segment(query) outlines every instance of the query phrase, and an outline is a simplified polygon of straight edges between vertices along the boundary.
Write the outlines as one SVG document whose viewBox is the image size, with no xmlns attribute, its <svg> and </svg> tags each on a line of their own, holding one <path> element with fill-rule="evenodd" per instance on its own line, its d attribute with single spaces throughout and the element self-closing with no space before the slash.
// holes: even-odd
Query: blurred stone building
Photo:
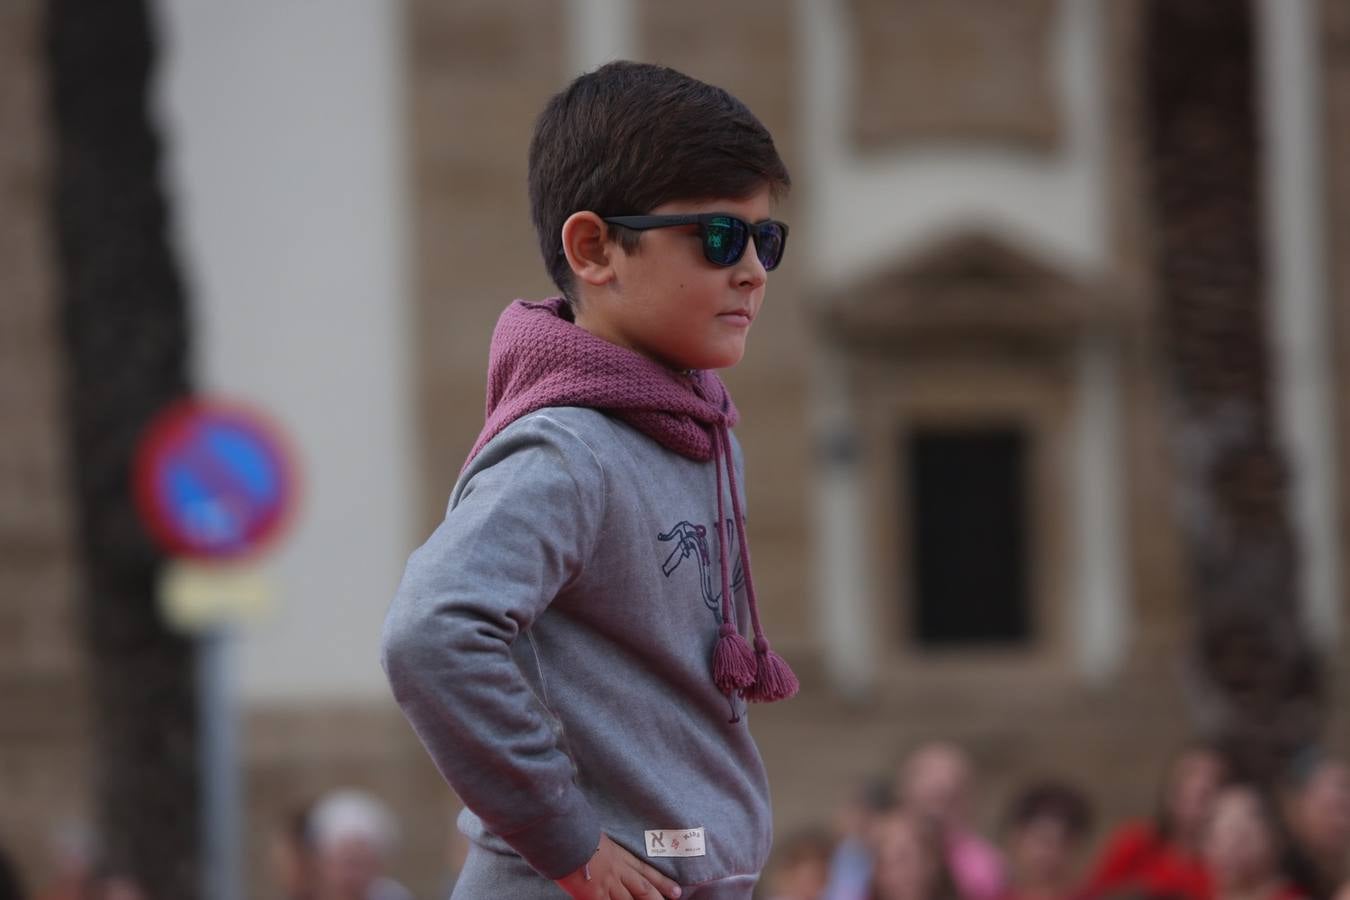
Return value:
<svg viewBox="0 0 1350 900">
<path fill-rule="evenodd" d="M 930 736 L 964 742 L 986 776 L 980 812 L 988 824 L 1020 778 L 1056 772 L 1090 787 L 1107 817 L 1147 811 L 1165 756 L 1203 723 L 1206 703 L 1191 660 L 1194 628 L 1178 464 L 1186 452 L 1171 396 L 1147 152 L 1143 0 L 812 0 L 717 3 L 710 0 L 470 0 L 326 5 L 322 21 L 297 2 L 228 10 L 162 1 L 163 114 L 183 252 L 192 276 L 204 383 L 258 401 L 290 426 L 306 467 L 307 502 L 294 536 L 268 565 L 278 591 L 273 616 L 243 628 L 236 657 L 243 719 L 249 873 L 263 884 L 267 835 L 287 810 L 335 784 L 365 784 L 397 807 L 406 837 L 395 871 L 428 892 L 444 868 L 454 803 L 388 698 L 375 656 L 379 623 L 406 555 L 435 524 L 481 420 L 487 335 L 509 299 L 549 295 L 526 208 L 523 162 L 535 112 L 573 74 L 619 56 L 661 62 L 731 89 L 763 119 L 793 172 L 790 260 L 775 274 L 745 362 L 726 376 L 742 411 L 752 530 L 768 628 L 804 680 L 800 699 L 754 712 L 782 830 L 824 820 L 860 777 L 891 768 L 905 747 Z M 1348 727 L 1338 708 L 1350 622 L 1345 599 L 1350 440 L 1350 165 L 1350 15 L 1343 4 L 1254 0 L 1253 84 L 1274 437 L 1289 467 L 1287 504 L 1298 564 L 1295 601 L 1308 643 L 1330 661 L 1327 704 L 1333 740 Z M 0 308 L 0 837 L 36 863 L 45 827 L 86 803 L 78 642 L 68 612 L 73 567 L 59 395 L 62 360 L 51 311 L 38 2 L 23 0 L 0 10 Z"/>
</svg>

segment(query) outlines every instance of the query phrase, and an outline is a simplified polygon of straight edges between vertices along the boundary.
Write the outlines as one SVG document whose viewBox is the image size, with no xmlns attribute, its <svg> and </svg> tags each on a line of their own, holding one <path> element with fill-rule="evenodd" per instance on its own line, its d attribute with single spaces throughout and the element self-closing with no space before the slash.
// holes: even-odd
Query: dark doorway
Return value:
<svg viewBox="0 0 1350 900">
<path fill-rule="evenodd" d="M 908 433 L 902 440 L 902 452 L 907 460 L 912 573 L 906 576 L 914 591 L 909 630 L 922 646 L 945 647 L 974 644 L 1020 644 L 1030 639 L 1031 623 L 1028 592 L 1030 538 L 1027 493 L 1027 441 L 1025 433 L 1014 426 L 972 429 L 926 429 Z"/>
</svg>

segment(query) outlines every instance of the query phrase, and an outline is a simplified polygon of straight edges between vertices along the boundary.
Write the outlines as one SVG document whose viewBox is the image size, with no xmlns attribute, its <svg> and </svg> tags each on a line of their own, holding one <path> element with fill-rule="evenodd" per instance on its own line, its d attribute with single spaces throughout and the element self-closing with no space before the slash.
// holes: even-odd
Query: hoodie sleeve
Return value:
<svg viewBox="0 0 1350 900">
<path fill-rule="evenodd" d="M 425 544 L 412 554 L 384 625 L 381 660 L 397 702 L 445 779 L 474 813 L 542 875 L 555 880 L 581 867 L 600 843 L 599 817 L 573 782 L 573 763 L 558 745 L 546 712 L 511 657 L 511 645 L 576 575 L 589 557 L 602 523 L 605 496 L 604 473 L 588 444 L 553 420 L 537 414 L 515 422 L 476 457 L 447 516 Z"/>
</svg>

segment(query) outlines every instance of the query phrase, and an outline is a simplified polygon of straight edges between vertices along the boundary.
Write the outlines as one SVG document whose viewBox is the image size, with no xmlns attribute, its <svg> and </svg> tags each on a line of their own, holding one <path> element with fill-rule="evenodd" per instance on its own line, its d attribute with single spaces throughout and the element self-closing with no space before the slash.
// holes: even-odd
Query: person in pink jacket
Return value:
<svg viewBox="0 0 1350 900">
<path fill-rule="evenodd" d="M 969 758 L 961 748 L 947 742 L 932 742 L 920 746 L 907 757 L 900 769 L 897 785 L 899 798 L 904 807 L 939 823 L 943 831 L 947 864 L 959 895 L 966 900 L 995 900 L 1003 894 L 1006 884 L 1005 866 L 1000 852 L 973 827 L 970 821 L 973 776 Z"/>
</svg>

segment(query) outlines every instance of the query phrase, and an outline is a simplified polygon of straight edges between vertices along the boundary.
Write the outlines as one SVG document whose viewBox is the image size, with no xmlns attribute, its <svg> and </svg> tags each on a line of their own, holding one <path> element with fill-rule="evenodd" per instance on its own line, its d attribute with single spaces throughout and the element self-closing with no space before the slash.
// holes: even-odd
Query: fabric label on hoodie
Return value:
<svg viewBox="0 0 1350 900">
<path fill-rule="evenodd" d="M 646 854 L 649 858 L 664 857 L 705 857 L 704 827 L 691 829 L 679 830 L 645 830 Z"/>
</svg>

